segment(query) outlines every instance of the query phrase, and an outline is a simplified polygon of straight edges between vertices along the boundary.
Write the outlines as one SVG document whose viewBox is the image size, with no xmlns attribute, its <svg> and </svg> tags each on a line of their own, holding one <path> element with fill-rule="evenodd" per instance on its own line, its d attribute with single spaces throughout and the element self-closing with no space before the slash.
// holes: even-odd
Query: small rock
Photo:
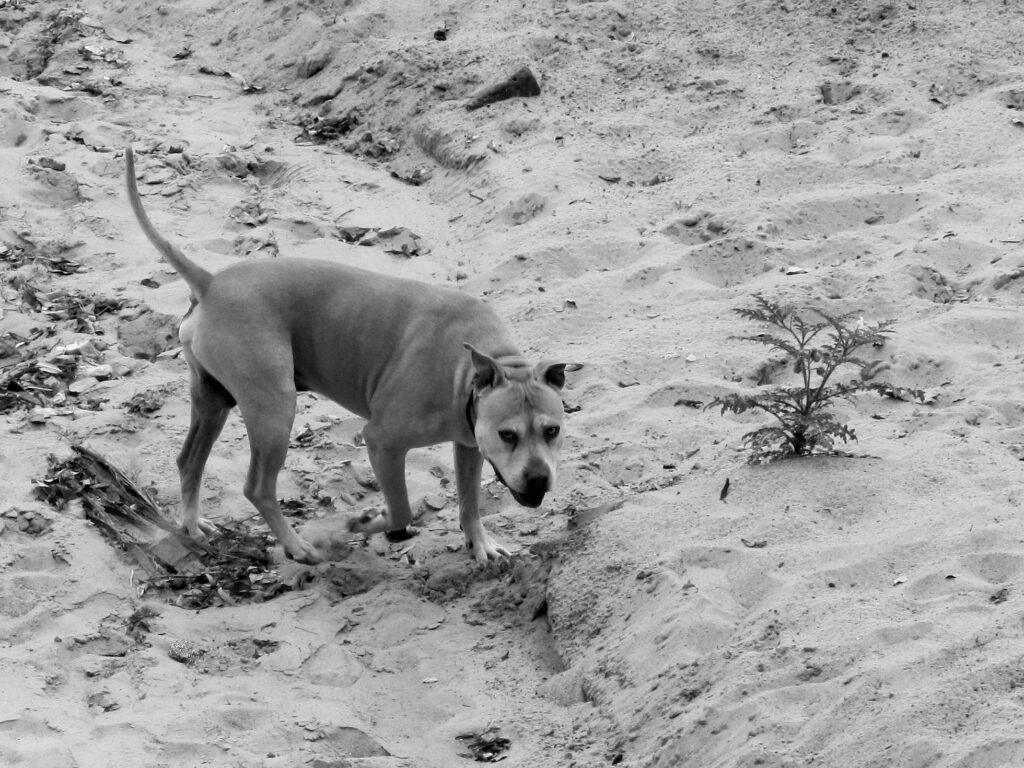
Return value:
<svg viewBox="0 0 1024 768">
<path fill-rule="evenodd" d="M 118 329 L 118 336 L 125 354 L 134 358 L 155 359 L 159 354 L 176 346 L 178 317 L 157 312 L 148 312 L 138 318 L 121 323 Z"/>
<path fill-rule="evenodd" d="M 126 657 L 132 645 L 127 636 L 120 632 L 109 630 L 103 630 L 94 635 L 80 638 L 75 638 L 73 642 L 87 652 L 106 657 Z"/>
<path fill-rule="evenodd" d="M 363 465 L 353 464 L 350 465 L 353 478 L 361 486 L 368 489 L 378 491 L 380 490 L 380 486 L 371 469 Z"/>
<path fill-rule="evenodd" d="M 728 229 L 727 223 L 719 217 L 715 216 L 708 220 L 706 225 L 707 231 L 717 234 L 725 233 Z"/>
<path fill-rule="evenodd" d="M 111 365 L 107 364 L 102 364 L 83 369 L 82 372 L 85 376 L 97 379 L 108 379 L 113 377 L 114 371 Z"/>
<path fill-rule="evenodd" d="M 121 309 L 118 314 L 120 319 L 125 320 L 133 320 L 150 310 L 147 306 L 142 304 L 137 304 L 133 306 L 127 306 Z"/>
<path fill-rule="evenodd" d="M 144 184 L 153 185 L 166 183 L 175 179 L 177 175 L 172 169 L 165 167 L 161 167 L 144 173 L 140 179 Z"/>
<path fill-rule="evenodd" d="M 172 641 L 168 651 L 168 656 L 173 660 L 188 665 L 192 664 L 206 653 L 206 649 L 201 647 L 192 641 L 179 639 Z"/>
<path fill-rule="evenodd" d="M 428 508 L 434 511 L 438 511 L 442 509 L 446 506 L 448 501 L 445 497 L 438 494 L 429 494 L 423 497 L 423 504 Z"/>
<path fill-rule="evenodd" d="M 536 129 L 540 124 L 540 119 L 535 117 L 528 118 L 520 117 L 515 117 L 507 120 L 501 124 L 501 128 L 504 132 L 517 137 Z"/>
<path fill-rule="evenodd" d="M 84 200 L 78 180 L 73 174 L 63 171 L 58 171 L 36 165 L 30 167 L 36 180 L 47 188 L 48 193 L 43 193 L 35 196 L 47 198 L 52 194 L 55 202 L 59 202 L 72 205 Z"/>
<path fill-rule="evenodd" d="M 40 167 L 47 168 L 56 171 L 62 171 L 66 170 L 66 165 L 64 162 L 47 157 L 42 157 L 36 162 Z"/>
<path fill-rule="evenodd" d="M 107 712 L 114 710 L 119 709 L 120 705 L 111 696 L 108 691 L 103 691 L 90 695 L 87 699 L 88 707 L 96 707 L 102 709 L 102 711 Z"/>
<path fill-rule="evenodd" d="M 41 407 L 37 406 L 30 411 L 27 418 L 30 423 L 37 424 L 41 424 L 45 423 L 51 418 L 57 415 L 57 409 L 50 407 Z"/>
<path fill-rule="evenodd" d="M 334 56 L 334 51 L 333 47 L 320 45 L 315 47 L 300 60 L 297 67 L 297 73 L 299 77 L 306 79 L 310 78 L 324 70 L 332 60 Z"/>
<path fill-rule="evenodd" d="M 503 213 L 504 221 L 513 226 L 519 226 L 529 221 L 542 212 L 547 204 L 547 198 L 536 193 L 529 193 L 510 203 Z"/>
<path fill-rule="evenodd" d="M 96 377 L 88 376 L 73 382 L 68 386 L 68 390 L 74 394 L 81 394 L 87 392 L 97 386 L 99 381 Z"/>
<path fill-rule="evenodd" d="M 834 105 L 844 103 L 851 100 L 857 96 L 862 92 L 861 86 L 846 82 L 833 83 L 829 80 L 819 86 L 819 90 L 821 94 L 823 102 L 828 105 Z"/>
<path fill-rule="evenodd" d="M 539 686 L 537 692 L 544 698 L 560 706 L 567 707 L 585 701 L 582 683 L 582 672 L 578 669 L 571 668 L 553 676 Z"/>
</svg>

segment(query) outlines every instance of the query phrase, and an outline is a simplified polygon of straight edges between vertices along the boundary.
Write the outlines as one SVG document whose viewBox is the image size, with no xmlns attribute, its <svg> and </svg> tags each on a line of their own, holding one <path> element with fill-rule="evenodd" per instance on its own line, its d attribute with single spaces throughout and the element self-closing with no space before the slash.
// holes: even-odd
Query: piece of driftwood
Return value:
<svg viewBox="0 0 1024 768">
<path fill-rule="evenodd" d="M 471 111 L 496 102 L 516 97 L 531 97 L 540 95 L 541 91 L 540 86 L 532 72 L 528 67 L 523 67 L 504 80 L 490 86 L 474 96 L 466 105 L 466 109 Z"/>
<path fill-rule="evenodd" d="M 179 592 L 176 602 L 184 607 L 199 608 L 215 605 L 266 600 L 292 587 L 282 582 L 272 567 L 269 534 L 252 531 L 239 522 L 219 527 L 203 541 L 191 538 L 165 517 L 160 507 L 150 494 L 104 457 L 81 445 L 72 445 L 73 455 L 64 461 L 51 455 L 48 476 L 34 482 L 36 496 L 61 510 L 73 499 L 80 500 L 86 516 L 110 542 L 123 551 L 145 572 L 145 586 Z"/>
</svg>

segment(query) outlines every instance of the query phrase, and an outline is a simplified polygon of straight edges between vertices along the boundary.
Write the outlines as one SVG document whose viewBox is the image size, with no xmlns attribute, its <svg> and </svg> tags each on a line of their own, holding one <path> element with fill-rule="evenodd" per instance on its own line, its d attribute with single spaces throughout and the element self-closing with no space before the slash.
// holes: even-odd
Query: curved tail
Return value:
<svg viewBox="0 0 1024 768">
<path fill-rule="evenodd" d="M 212 274 L 187 258 L 183 252 L 156 231 L 144 209 L 137 188 L 133 149 L 129 145 L 125 150 L 126 183 L 129 200 L 133 211 L 143 231 L 149 240 L 188 284 L 196 301 L 203 297 L 212 279 Z"/>
</svg>

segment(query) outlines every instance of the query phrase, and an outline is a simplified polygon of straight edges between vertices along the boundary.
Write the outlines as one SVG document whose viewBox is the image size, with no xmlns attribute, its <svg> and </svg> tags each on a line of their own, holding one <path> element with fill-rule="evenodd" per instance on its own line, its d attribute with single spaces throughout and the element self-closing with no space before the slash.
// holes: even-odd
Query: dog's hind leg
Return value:
<svg viewBox="0 0 1024 768">
<path fill-rule="evenodd" d="M 277 498 L 277 477 L 285 462 L 296 405 L 296 392 L 293 380 L 264 381 L 258 384 L 253 380 L 246 386 L 244 398 L 239 400 L 239 407 L 245 423 L 250 443 L 250 465 L 244 488 L 245 496 L 258 510 L 283 548 L 286 556 L 296 561 L 309 564 L 321 562 L 323 558 L 313 545 L 298 536 L 283 516 Z"/>
<path fill-rule="evenodd" d="M 492 539 L 483 526 L 479 513 L 479 496 L 483 457 L 476 447 L 454 443 L 454 453 L 456 476 L 456 483 L 460 512 L 460 524 L 466 540 L 467 547 L 478 561 L 484 562 L 488 560 L 510 555 L 509 551 Z"/>
<path fill-rule="evenodd" d="M 200 490 L 204 467 L 213 446 L 221 432 L 230 410 L 235 404 L 235 400 L 225 388 L 190 358 L 191 388 L 191 408 L 190 427 L 177 460 L 181 490 L 184 529 L 188 535 L 195 537 L 211 532 L 213 527 L 210 523 L 200 517 Z"/>
</svg>

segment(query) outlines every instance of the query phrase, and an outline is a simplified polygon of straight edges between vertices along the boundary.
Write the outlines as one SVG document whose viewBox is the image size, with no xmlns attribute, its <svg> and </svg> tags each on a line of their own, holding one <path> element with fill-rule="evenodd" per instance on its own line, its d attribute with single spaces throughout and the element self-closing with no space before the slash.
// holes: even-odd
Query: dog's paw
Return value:
<svg viewBox="0 0 1024 768">
<path fill-rule="evenodd" d="M 466 541 L 467 548 L 472 556 L 479 562 L 485 563 L 491 560 L 495 560 L 505 557 L 511 557 L 511 552 L 503 546 L 499 544 L 485 531 L 482 530 L 472 537 L 467 534 Z"/>
<path fill-rule="evenodd" d="M 409 540 L 419 534 L 419 530 L 408 525 L 406 528 L 395 530 L 389 530 L 385 532 L 385 536 L 388 541 L 392 543 L 398 543 Z"/>
<path fill-rule="evenodd" d="M 185 534 L 190 537 L 197 540 L 201 540 L 215 533 L 218 529 L 216 525 L 211 521 L 205 518 L 198 518 L 196 521 L 191 523 L 187 521 L 183 522 L 181 527 Z"/>
<path fill-rule="evenodd" d="M 299 563 L 311 565 L 317 564 L 324 561 L 324 557 L 311 543 L 297 536 L 293 540 L 284 545 L 284 554 L 289 559 Z"/>
<path fill-rule="evenodd" d="M 355 533 L 373 534 L 388 531 L 388 519 L 386 515 L 378 510 L 371 508 L 358 517 L 352 518 L 347 523 L 349 531 Z"/>
<path fill-rule="evenodd" d="M 347 529 L 343 530 L 338 529 L 334 523 L 330 523 L 326 520 L 316 520 L 311 522 L 303 527 L 299 535 L 313 545 L 326 562 L 337 562 L 345 560 L 351 553 L 353 546 L 353 538 Z"/>
<path fill-rule="evenodd" d="M 205 536 L 209 536 L 217 532 L 218 528 L 215 523 L 205 518 L 199 518 L 197 525 L 199 531 Z"/>
</svg>

